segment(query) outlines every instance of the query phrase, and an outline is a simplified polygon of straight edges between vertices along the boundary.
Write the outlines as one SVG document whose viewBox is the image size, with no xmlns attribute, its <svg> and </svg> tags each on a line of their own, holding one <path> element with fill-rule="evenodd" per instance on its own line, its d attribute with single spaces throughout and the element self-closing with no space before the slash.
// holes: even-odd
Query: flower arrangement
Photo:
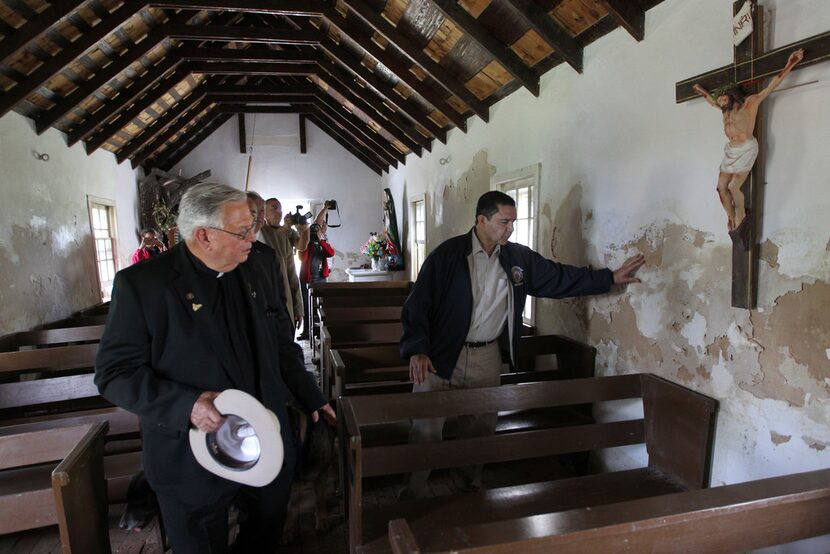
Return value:
<svg viewBox="0 0 830 554">
<path fill-rule="evenodd" d="M 391 255 L 396 255 L 397 253 L 395 246 L 385 233 L 379 234 L 375 232 L 371 232 L 368 240 L 360 247 L 360 252 L 367 255 L 371 258 L 375 259 Z"/>
</svg>

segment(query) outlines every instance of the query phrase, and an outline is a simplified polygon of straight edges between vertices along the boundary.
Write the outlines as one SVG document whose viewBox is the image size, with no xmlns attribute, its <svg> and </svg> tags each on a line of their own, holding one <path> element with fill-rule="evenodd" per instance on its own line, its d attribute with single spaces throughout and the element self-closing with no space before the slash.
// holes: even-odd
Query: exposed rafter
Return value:
<svg viewBox="0 0 830 554">
<path fill-rule="evenodd" d="M 494 37 L 472 16 L 454 0 L 431 0 L 441 11 L 446 16 L 483 48 L 492 54 L 499 63 L 516 79 L 535 96 L 539 96 L 539 78 L 531 68 L 527 67 L 521 59 L 508 47 Z"/>
<path fill-rule="evenodd" d="M 579 73 L 583 71 L 583 58 L 582 47 L 563 29 L 533 0 L 506 0 L 525 20 L 535 32 L 539 34 L 548 44 L 554 48 L 565 61 Z M 621 0 L 622 3 L 634 3 L 638 0 Z"/>
<path fill-rule="evenodd" d="M 36 18 L 31 19 L 15 30 L 13 34 L 4 38 L 0 46 L 0 64 L 6 63 L 11 58 L 61 20 L 72 13 L 85 0 L 58 0 L 39 13 Z"/>
<path fill-rule="evenodd" d="M 619 21 L 620 25 L 626 29 L 637 41 L 642 41 L 644 37 L 645 13 L 645 8 L 641 0 L 599 0 L 605 6 L 613 17 Z"/>
<path fill-rule="evenodd" d="M 165 150 L 164 154 L 154 165 L 160 167 L 166 171 L 170 169 L 228 120 L 232 117 L 232 114 L 221 114 L 212 112 L 208 112 L 202 119 L 203 125 L 195 132 L 188 136 L 187 140 L 175 145 L 176 147 L 171 149 Z"/>
<path fill-rule="evenodd" d="M 456 95 L 478 115 L 485 121 L 489 121 L 489 108 L 444 68 L 410 40 L 406 37 L 384 18 L 361 0 L 342 0 L 351 10 L 388 42 L 394 45 L 414 63 L 418 65 L 432 78 L 449 92 Z"/>
</svg>

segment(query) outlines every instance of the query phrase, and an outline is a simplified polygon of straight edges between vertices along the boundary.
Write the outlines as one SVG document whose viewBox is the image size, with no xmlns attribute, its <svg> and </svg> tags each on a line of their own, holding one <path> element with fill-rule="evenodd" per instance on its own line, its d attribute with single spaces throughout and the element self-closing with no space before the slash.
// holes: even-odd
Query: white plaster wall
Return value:
<svg viewBox="0 0 830 554">
<path fill-rule="evenodd" d="M 293 210 L 293 201 L 334 199 L 338 201 L 343 227 L 329 229 L 328 239 L 335 250 L 335 256 L 330 262 L 332 269 L 331 280 L 346 280 L 344 269 L 367 263 L 366 257 L 359 254 L 359 248 L 368 237 L 369 231 L 383 231 L 380 177 L 312 123 L 307 121 L 307 155 L 299 154 L 298 116 L 294 115 L 258 115 L 255 120 L 253 115 L 246 116 L 246 128 L 249 145 L 253 134 L 256 138 L 254 142 L 249 187 L 265 198 L 276 197 L 282 201 L 284 211 Z M 232 118 L 184 158 L 172 171 L 188 176 L 211 169 L 211 180 L 225 183 L 244 189 L 248 165 L 248 155 L 239 153 L 238 127 L 237 118 Z"/>
<path fill-rule="evenodd" d="M 777 266 L 763 263 L 757 313 L 729 307 L 729 237 L 714 187 L 725 141 L 720 114 L 701 100 L 676 105 L 674 83 L 731 62 L 731 3 L 724 0 L 667 0 L 647 13 L 645 41 L 638 43 L 620 28 L 586 48 L 582 76 L 564 64 L 544 75 L 538 99 L 522 88 L 490 109 L 490 123 L 471 117 L 467 134 L 453 129 L 445 146 L 435 140 L 433 152 L 407 158 L 407 164 L 384 177 L 384 186 L 391 186 L 403 221 L 406 200 L 426 192 L 430 210 L 443 216 L 450 201 L 464 216 L 464 225 L 454 226 L 442 216 L 428 229 L 428 250 L 472 224 L 476 197 L 488 189 L 487 178 L 468 179 L 471 173 L 502 173 L 542 162 L 538 249 L 550 257 L 551 229 L 575 190 L 579 225 L 559 230 L 577 253 L 560 261 L 615 267 L 634 251 L 648 251 L 642 285 L 588 303 L 540 301 L 537 323 L 541 333 L 584 331 L 574 320 L 589 319 L 587 338 L 600 348 L 600 366 L 607 372 L 654 371 L 718 399 L 721 403 L 712 479 L 714 485 L 830 466 L 830 380 L 806 376 L 805 366 L 759 365 L 759 356 L 779 328 L 771 327 L 762 338 L 759 320 L 772 314 L 782 295 L 807 285 L 830 282 L 830 155 L 830 62 L 794 72 L 782 86 L 820 81 L 773 95 L 768 101 L 765 209 L 762 242 L 769 238 L 778 248 Z M 828 31 L 830 4 L 826 0 L 767 0 L 769 49 Z M 758 392 L 759 383 L 773 371 L 781 382 L 804 385 L 802 405 Z M 717 355 L 711 348 L 714 337 L 724 337 L 730 349 Z M 673 245 L 694 240 L 698 246 L 692 257 Z M 814 321 L 810 330 L 826 337 L 826 322 Z M 626 309 L 631 312 L 632 334 L 622 328 Z M 650 349 L 661 356 L 658 363 L 641 352 Z M 790 437 L 777 443 L 769 439 L 773 432 Z M 815 346 L 823 353 L 829 346 L 823 337 Z M 827 372 L 826 365 L 811 368 L 817 373 Z M 680 237 L 670 244 L 672 232 Z M 670 329 L 679 320 L 677 333 Z"/>
<path fill-rule="evenodd" d="M 118 239 L 117 252 L 121 267 L 127 266 L 132 251 L 137 247 L 136 212 L 136 179 L 128 164 L 117 165 L 111 152 L 99 150 L 88 157 L 81 144 L 68 149 L 62 134 L 52 128 L 39 137 L 34 131 L 30 120 L 12 112 L 0 118 L 0 220 L 0 271 L 3 275 L 3 285 L 0 289 L 0 304 L 2 311 L 0 334 L 30 329 L 38 325 L 59 319 L 99 302 L 87 200 L 88 195 L 115 201 Z M 32 154 L 36 152 L 50 154 L 49 162 L 38 161 Z"/>
</svg>

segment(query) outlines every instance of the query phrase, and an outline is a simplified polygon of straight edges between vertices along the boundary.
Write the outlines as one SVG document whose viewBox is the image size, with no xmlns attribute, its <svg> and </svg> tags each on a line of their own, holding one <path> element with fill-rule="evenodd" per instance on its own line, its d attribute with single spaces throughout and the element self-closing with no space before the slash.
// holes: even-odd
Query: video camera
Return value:
<svg viewBox="0 0 830 554">
<path fill-rule="evenodd" d="M 305 225 L 313 218 L 313 214 L 309 211 L 304 214 L 301 214 L 300 211 L 303 207 L 302 205 L 296 205 L 297 210 L 295 214 L 289 214 L 293 220 L 295 224 L 301 225 Z"/>
</svg>

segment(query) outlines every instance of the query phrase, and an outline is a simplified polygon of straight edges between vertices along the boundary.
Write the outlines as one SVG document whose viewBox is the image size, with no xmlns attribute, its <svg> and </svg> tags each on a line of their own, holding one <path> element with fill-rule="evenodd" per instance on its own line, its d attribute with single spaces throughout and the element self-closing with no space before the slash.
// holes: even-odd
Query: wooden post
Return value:
<svg viewBox="0 0 830 554">
<path fill-rule="evenodd" d="M 752 309 L 757 308 L 759 246 L 758 241 L 760 234 L 764 171 L 765 153 L 765 144 L 763 134 L 765 108 L 762 106 L 759 111 L 754 132 L 759 144 L 759 154 L 749 175 L 741 188 L 745 198 L 745 204 L 749 211 L 748 215 L 749 223 L 747 246 L 746 250 L 739 239 L 733 235 L 731 303 L 733 307 Z M 763 8 L 754 3 L 753 8 L 754 30 L 750 36 L 734 49 L 734 59 L 738 68 L 740 63 L 741 70 L 736 69 L 735 82 L 755 78 L 754 64 L 745 62 L 757 59 L 764 52 L 764 33 Z M 761 88 L 760 83 L 753 83 L 744 87 L 747 94 L 756 94 Z M 733 3 L 733 13 L 737 14 L 744 4 L 744 0 L 739 0 Z"/>
<path fill-rule="evenodd" d="M 238 113 L 238 131 L 240 151 L 241 154 L 245 154 L 247 151 L 246 137 L 245 118 L 245 113 Z"/>
<path fill-rule="evenodd" d="M 306 114 L 299 114 L 299 128 L 300 150 L 301 155 L 307 153 L 306 124 Z"/>
</svg>

